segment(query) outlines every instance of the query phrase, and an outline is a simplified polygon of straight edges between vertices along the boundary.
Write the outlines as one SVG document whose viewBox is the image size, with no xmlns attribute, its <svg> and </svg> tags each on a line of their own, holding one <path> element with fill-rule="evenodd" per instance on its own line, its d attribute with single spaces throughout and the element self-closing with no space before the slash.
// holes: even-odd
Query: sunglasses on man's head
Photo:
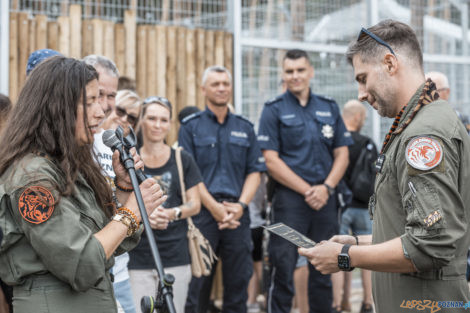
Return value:
<svg viewBox="0 0 470 313">
<path fill-rule="evenodd" d="M 395 53 L 389 44 L 376 35 L 364 28 L 361 28 L 361 30 L 358 36 L 357 41 L 359 41 L 363 35 L 366 35 L 370 37 L 376 41 L 378 43 L 384 46 L 389 49 L 389 50 L 396 58 L 396 54 Z"/>
<path fill-rule="evenodd" d="M 166 98 L 157 96 L 152 96 L 147 98 L 146 98 L 143 103 L 145 105 L 152 103 L 158 102 L 163 104 L 169 108 L 171 111 L 172 106 L 170 101 Z"/>
<path fill-rule="evenodd" d="M 127 113 L 127 112 L 125 109 L 118 106 L 116 106 L 115 109 L 116 115 L 119 117 L 127 116 L 127 120 L 133 127 L 137 123 L 138 119 L 135 115 Z"/>
</svg>

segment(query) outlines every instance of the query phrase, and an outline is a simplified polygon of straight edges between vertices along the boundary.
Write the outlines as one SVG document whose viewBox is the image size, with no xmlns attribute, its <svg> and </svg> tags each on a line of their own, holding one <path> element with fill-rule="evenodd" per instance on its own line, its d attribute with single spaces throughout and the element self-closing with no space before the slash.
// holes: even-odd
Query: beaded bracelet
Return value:
<svg viewBox="0 0 470 313">
<path fill-rule="evenodd" d="M 129 209 L 126 207 L 120 207 L 116 210 L 120 213 L 122 213 L 128 215 L 135 221 L 138 226 L 137 219 L 138 221 L 137 217 L 134 212 L 133 212 Z"/>
<path fill-rule="evenodd" d="M 132 224 L 133 224 L 132 220 L 128 215 L 120 214 L 115 214 L 112 218 L 113 221 L 118 221 L 122 223 L 127 227 L 127 231 L 126 236 L 129 237 L 133 235 L 137 230 Z"/>
<path fill-rule="evenodd" d="M 135 189 L 132 188 L 129 188 L 121 186 L 117 183 L 117 177 L 114 177 L 114 184 L 118 190 L 125 192 L 131 192 Z"/>
<path fill-rule="evenodd" d="M 122 216 L 129 220 L 128 231 L 128 236 L 131 236 L 138 230 L 139 226 L 139 225 L 136 220 L 128 211 L 120 210 L 118 208 L 117 214 L 116 212 L 115 216 Z"/>
</svg>

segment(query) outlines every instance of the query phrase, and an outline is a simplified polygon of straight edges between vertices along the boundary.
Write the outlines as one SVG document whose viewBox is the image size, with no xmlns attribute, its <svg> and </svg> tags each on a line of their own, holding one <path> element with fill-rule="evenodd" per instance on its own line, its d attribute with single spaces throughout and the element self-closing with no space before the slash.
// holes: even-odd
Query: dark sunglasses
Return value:
<svg viewBox="0 0 470 313">
<path fill-rule="evenodd" d="M 126 110 L 120 107 L 116 106 L 115 109 L 116 115 L 119 117 L 127 116 L 127 120 L 133 127 L 137 123 L 138 119 L 139 118 L 134 115 L 130 114 L 128 114 Z"/>
<path fill-rule="evenodd" d="M 359 41 L 363 34 L 367 35 L 373 39 L 378 43 L 384 46 L 389 49 L 389 50 L 396 58 L 396 54 L 395 53 L 389 44 L 376 35 L 366 29 L 362 27 L 357 39 Z"/>
<path fill-rule="evenodd" d="M 152 96 L 147 98 L 146 98 L 143 103 L 145 105 L 152 103 L 158 102 L 161 103 L 169 108 L 171 112 L 172 106 L 172 105 L 170 101 L 166 98 L 157 96 Z"/>
</svg>

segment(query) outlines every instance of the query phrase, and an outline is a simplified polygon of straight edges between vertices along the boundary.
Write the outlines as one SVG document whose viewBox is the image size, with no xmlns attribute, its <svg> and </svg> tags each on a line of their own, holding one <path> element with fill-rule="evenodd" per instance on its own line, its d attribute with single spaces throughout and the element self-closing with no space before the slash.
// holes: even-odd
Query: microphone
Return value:
<svg viewBox="0 0 470 313">
<path fill-rule="evenodd" d="M 114 130 L 105 130 L 102 136 L 103 143 L 110 148 L 113 152 L 117 149 L 120 153 L 120 157 L 122 162 L 123 162 L 126 154 L 128 154 L 129 153 L 125 151 L 125 148 L 121 141 L 116 135 Z M 139 184 L 146 180 L 146 177 L 141 169 L 136 169 L 135 171 Z"/>
</svg>

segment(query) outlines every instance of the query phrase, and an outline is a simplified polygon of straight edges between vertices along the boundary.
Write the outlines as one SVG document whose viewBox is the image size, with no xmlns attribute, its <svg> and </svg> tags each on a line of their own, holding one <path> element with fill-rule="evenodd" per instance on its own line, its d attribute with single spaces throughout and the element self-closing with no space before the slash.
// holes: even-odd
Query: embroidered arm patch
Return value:
<svg viewBox="0 0 470 313">
<path fill-rule="evenodd" d="M 34 224 L 40 224 L 48 220 L 51 216 L 54 210 L 55 200 L 51 192 L 47 189 L 43 187 L 39 186 L 32 186 L 25 189 L 21 195 L 20 194 L 18 205 L 20 213 L 24 220 Z"/>
<path fill-rule="evenodd" d="M 441 143 L 437 140 L 433 138 L 425 136 L 419 136 L 421 137 L 416 137 L 410 140 L 406 148 L 406 159 L 408 164 L 415 169 L 422 171 L 426 171 L 432 169 L 436 167 L 441 163 L 443 156 L 443 151 Z"/>
</svg>

